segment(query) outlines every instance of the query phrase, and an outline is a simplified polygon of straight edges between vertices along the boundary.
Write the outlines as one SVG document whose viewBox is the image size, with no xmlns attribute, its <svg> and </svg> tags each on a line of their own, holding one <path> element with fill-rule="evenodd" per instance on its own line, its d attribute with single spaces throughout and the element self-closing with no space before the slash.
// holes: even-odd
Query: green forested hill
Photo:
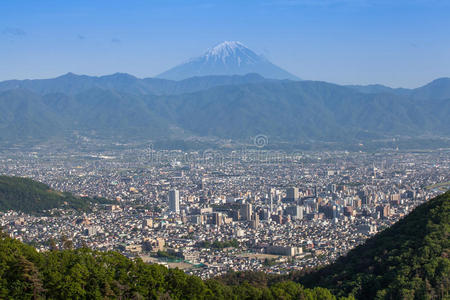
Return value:
<svg viewBox="0 0 450 300">
<path fill-rule="evenodd" d="M 216 280 L 202 281 L 199 277 L 186 275 L 183 271 L 176 269 L 168 269 L 162 266 L 146 264 L 139 260 L 131 260 L 115 252 L 98 252 L 86 249 L 55 251 L 40 253 L 30 246 L 25 245 L 4 235 L 0 235 L 0 299 L 177 299 L 269 299 L 338 299 L 327 290 L 323 288 L 305 289 L 300 284 L 289 281 L 280 281 L 269 286 L 257 286 L 246 283 L 234 286 L 228 286 Z"/>
<path fill-rule="evenodd" d="M 311 274 L 294 278 L 308 286 L 322 286 L 330 289 L 338 294 L 346 295 L 352 293 L 359 299 L 450 299 L 450 191 L 418 207 L 414 211 L 391 227 L 383 231 L 353 250 L 333 264 Z"/>
<path fill-rule="evenodd" d="M 51 189 L 48 185 L 25 178 L 4 176 L 0 176 L 0 211 L 14 210 L 29 213 L 41 212 L 41 211 L 64 206 L 80 210 L 87 209 L 90 203 L 108 203 L 107 199 L 99 198 L 76 197 L 70 193 L 62 193 Z"/>
</svg>

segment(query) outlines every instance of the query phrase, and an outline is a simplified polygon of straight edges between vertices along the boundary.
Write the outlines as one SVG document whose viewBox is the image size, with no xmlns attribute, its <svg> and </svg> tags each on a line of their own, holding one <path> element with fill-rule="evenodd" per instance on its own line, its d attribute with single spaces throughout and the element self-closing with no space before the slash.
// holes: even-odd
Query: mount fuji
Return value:
<svg viewBox="0 0 450 300">
<path fill-rule="evenodd" d="M 211 49 L 201 56 L 190 60 L 167 71 L 157 76 L 158 78 L 174 80 L 181 80 L 196 76 L 221 75 L 243 75 L 251 73 L 256 73 L 266 78 L 273 79 L 282 79 L 299 80 L 299 78 L 292 74 L 273 64 L 262 56 L 257 54 L 239 42 L 233 41 L 226 41 Z"/>
</svg>

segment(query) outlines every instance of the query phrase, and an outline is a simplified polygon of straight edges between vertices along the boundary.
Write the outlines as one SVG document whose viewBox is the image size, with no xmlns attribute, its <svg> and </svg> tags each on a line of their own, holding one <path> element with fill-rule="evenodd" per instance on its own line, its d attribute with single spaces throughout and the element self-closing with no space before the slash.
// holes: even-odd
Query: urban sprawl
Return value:
<svg viewBox="0 0 450 300">
<path fill-rule="evenodd" d="M 116 147 L 91 149 L 54 149 L 50 147 L 36 147 L 31 150 L 0 150 L 0 174 L 27 177 L 46 183 L 55 190 L 71 192 L 78 196 L 101 196 L 114 202 L 103 205 L 95 204 L 88 212 L 82 212 L 64 207 L 33 215 L 12 211 L 0 212 L 0 226 L 13 237 L 33 245 L 40 251 L 48 251 L 51 247 L 68 248 L 87 247 L 104 251 L 116 250 L 130 257 L 139 257 L 145 261 L 183 269 L 187 273 L 209 278 L 231 271 L 256 270 L 279 274 L 329 263 L 403 217 L 415 207 L 447 189 L 450 185 L 450 150 L 410 152 L 394 150 L 375 152 L 349 152 L 341 151 L 319 152 L 306 151 L 290 152 L 265 150 L 263 146 L 242 150 L 175 151 L 156 150 L 148 146 L 121 145 Z"/>
</svg>

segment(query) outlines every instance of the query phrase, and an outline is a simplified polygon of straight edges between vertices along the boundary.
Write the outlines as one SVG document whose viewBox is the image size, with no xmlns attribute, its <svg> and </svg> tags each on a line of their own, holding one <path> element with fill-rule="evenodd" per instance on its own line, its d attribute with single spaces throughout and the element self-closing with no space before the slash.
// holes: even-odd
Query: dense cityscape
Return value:
<svg viewBox="0 0 450 300">
<path fill-rule="evenodd" d="M 301 0 L 227 1 L 196 0 L 152 1 L 39 1 L 0 1 L 0 299 L 299 300 L 423 300 L 450 300 L 450 117 L 450 1 Z"/>
<path fill-rule="evenodd" d="M 104 251 L 116 250 L 130 257 L 140 257 L 145 261 L 182 269 L 186 272 L 208 278 L 234 270 L 263 270 L 268 273 L 283 274 L 288 272 L 330 263 L 381 230 L 391 225 L 409 213 L 413 208 L 446 190 L 450 184 L 450 150 L 436 150 L 412 152 L 389 150 L 377 152 L 319 152 L 307 151 L 289 152 L 264 149 L 266 141 L 255 141 L 255 145 L 237 150 L 182 151 L 178 150 L 154 150 L 152 146 L 122 145 L 115 147 L 104 147 L 55 150 L 50 146 L 36 147 L 28 151 L 3 150 L 0 154 L 0 174 L 27 177 L 46 183 L 55 190 L 71 192 L 79 196 L 100 196 L 112 200 L 112 204 L 94 205 L 88 212 L 62 208 L 32 215 L 11 211 L 0 213 L 0 225 L 10 236 L 33 245 L 39 250 L 87 247 Z"/>
</svg>

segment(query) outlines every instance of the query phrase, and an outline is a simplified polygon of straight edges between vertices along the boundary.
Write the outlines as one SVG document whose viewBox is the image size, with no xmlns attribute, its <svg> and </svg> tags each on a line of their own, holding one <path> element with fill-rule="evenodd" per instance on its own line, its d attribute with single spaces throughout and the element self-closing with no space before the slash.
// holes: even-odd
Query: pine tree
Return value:
<svg viewBox="0 0 450 300">
<path fill-rule="evenodd" d="M 39 272 L 35 265 L 31 262 L 21 255 L 18 259 L 18 267 L 21 271 L 21 276 L 23 280 L 27 283 L 27 287 L 32 290 L 33 294 L 33 299 L 39 299 L 44 291 L 43 285 L 40 276 Z"/>
</svg>

